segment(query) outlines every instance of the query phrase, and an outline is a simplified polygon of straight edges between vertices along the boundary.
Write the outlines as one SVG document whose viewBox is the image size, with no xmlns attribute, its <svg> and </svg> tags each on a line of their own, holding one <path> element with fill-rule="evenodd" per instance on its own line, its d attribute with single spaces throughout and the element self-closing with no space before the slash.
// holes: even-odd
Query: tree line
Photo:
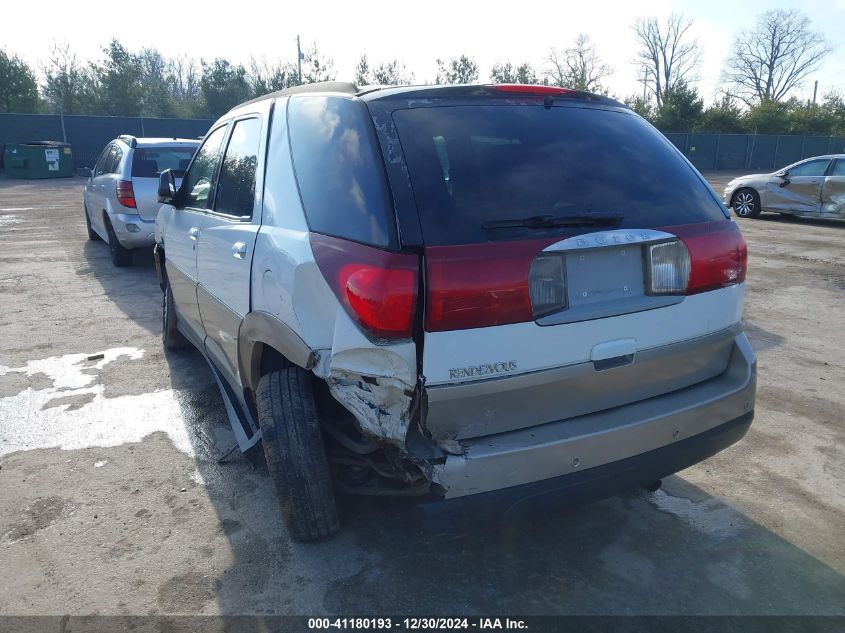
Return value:
<svg viewBox="0 0 845 633">
<path fill-rule="evenodd" d="M 733 47 L 724 62 L 719 100 L 706 107 L 695 85 L 702 58 L 702 45 L 692 36 L 693 22 L 679 13 L 662 20 L 641 17 L 631 27 L 637 43 L 633 68 L 643 87 L 643 93 L 620 98 L 664 132 L 687 131 L 738 133 L 845 134 L 845 100 L 839 92 L 827 92 L 820 100 L 802 101 L 793 96 L 831 51 L 831 46 L 811 25 L 807 17 L 795 10 L 771 10 L 758 15 L 755 23 L 734 33 Z M 133 116 L 216 118 L 238 103 L 269 92 L 301 84 L 337 79 L 333 60 L 322 54 L 315 43 L 304 52 L 300 66 L 293 62 L 252 58 L 246 66 L 221 58 L 209 60 L 184 57 L 167 58 L 153 47 L 130 51 L 119 40 L 112 40 L 95 63 L 80 60 L 68 45 L 54 44 L 38 72 L 18 56 L 0 49 L 0 111 Z M 569 46 L 550 49 L 539 67 L 524 61 L 495 63 L 486 80 L 492 83 L 519 83 L 553 85 L 612 96 L 605 82 L 616 70 L 604 62 L 589 36 L 581 33 Z M 374 63 L 364 54 L 360 55 L 353 80 L 359 85 L 406 85 L 414 83 L 415 77 L 398 58 Z M 435 84 L 475 83 L 481 79 L 477 62 L 469 55 L 437 60 Z"/>
</svg>

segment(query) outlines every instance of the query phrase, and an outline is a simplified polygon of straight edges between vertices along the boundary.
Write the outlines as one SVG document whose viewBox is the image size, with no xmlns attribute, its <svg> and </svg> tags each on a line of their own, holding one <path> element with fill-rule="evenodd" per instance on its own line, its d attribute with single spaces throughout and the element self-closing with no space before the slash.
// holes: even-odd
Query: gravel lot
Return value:
<svg viewBox="0 0 845 633">
<path fill-rule="evenodd" d="M 131 269 L 113 269 L 104 243 L 86 241 L 81 202 L 83 179 L 54 182 L 0 181 L 0 614 L 325 614 L 845 614 L 845 224 L 766 217 L 741 223 L 750 251 L 746 327 L 760 360 L 756 420 L 744 441 L 706 462 L 667 479 L 657 494 L 636 491 L 573 510 L 544 509 L 536 516 L 477 526 L 434 519 L 404 505 L 382 501 L 343 502 L 345 529 L 328 542 L 306 545 L 291 542 L 282 526 L 267 474 L 239 456 L 220 466 L 216 459 L 234 444 L 213 379 L 199 353 L 164 354 L 159 341 L 161 298 L 150 253 L 138 253 Z M 720 194 L 727 175 L 711 178 Z"/>
</svg>

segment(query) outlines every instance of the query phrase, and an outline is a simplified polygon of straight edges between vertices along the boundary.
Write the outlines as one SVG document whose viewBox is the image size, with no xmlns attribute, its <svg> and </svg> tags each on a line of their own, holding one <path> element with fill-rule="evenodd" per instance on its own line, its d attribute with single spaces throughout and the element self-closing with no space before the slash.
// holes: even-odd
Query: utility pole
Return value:
<svg viewBox="0 0 845 633">
<path fill-rule="evenodd" d="M 813 95 L 812 102 L 815 106 L 816 102 L 818 85 L 818 80 L 815 80 L 814 85 Z"/>
<path fill-rule="evenodd" d="M 296 39 L 297 45 L 297 56 L 298 78 L 298 82 L 301 86 L 302 82 L 302 75 L 301 62 L 303 58 L 300 45 L 300 38 L 298 34 Z"/>
<path fill-rule="evenodd" d="M 63 142 L 67 143 L 67 137 L 63 109 L 63 103 L 59 103 L 59 113 L 61 125 L 62 132 Z"/>
</svg>

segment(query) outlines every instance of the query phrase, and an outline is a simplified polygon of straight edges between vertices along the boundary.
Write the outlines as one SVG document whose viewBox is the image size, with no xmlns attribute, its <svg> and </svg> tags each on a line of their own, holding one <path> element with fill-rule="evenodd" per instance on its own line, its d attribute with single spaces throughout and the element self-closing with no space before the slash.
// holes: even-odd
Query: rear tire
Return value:
<svg viewBox="0 0 845 633">
<path fill-rule="evenodd" d="M 754 189 L 748 188 L 744 188 L 737 191 L 733 196 L 731 204 L 736 216 L 743 218 L 758 218 L 762 212 L 759 194 Z"/>
<path fill-rule="evenodd" d="M 86 205 L 83 205 L 84 212 L 85 216 L 86 225 L 88 240 L 95 241 L 100 240 L 99 235 L 93 230 L 88 212 Z"/>
<path fill-rule="evenodd" d="M 165 285 L 162 306 L 162 339 L 163 347 L 168 350 L 180 350 L 187 348 L 188 342 L 177 328 L 177 316 L 175 310 L 175 305 L 169 281 L 165 281 Z"/>
<path fill-rule="evenodd" d="M 111 260 L 114 266 L 119 267 L 125 267 L 131 265 L 132 261 L 132 255 L 131 250 L 127 249 L 120 244 L 110 222 L 107 217 L 105 223 L 108 236 L 108 243 L 110 250 Z"/>
<path fill-rule="evenodd" d="M 339 530 L 339 520 L 309 372 L 299 367 L 294 366 L 268 373 L 261 378 L 257 390 L 257 408 L 267 466 L 277 494 L 286 526 L 295 540 L 307 541 L 328 537 Z"/>
</svg>

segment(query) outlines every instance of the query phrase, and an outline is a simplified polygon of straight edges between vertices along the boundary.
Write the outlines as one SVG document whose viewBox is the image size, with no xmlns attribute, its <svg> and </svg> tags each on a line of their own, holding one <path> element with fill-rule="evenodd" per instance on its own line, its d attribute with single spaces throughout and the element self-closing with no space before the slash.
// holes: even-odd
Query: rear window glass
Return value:
<svg viewBox="0 0 845 633">
<path fill-rule="evenodd" d="M 392 246 L 395 242 L 395 223 L 382 160 L 379 152 L 373 124 L 368 111 L 363 103 L 344 98 L 307 96 L 291 99 L 288 107 L 291 150 L 299 189 L 310 230 L 377 246 Z"/>
<path fill-rule="evenodd" d="M 171 169 L 177 177 L 181 177 L 187 168 L 196 148 L 184 147 L 167 147 L 143 148 L 137 147 L 133 153 L 132 177 L 156 177 L 164 170 Z"/>
<path fill-rule="evenodd" d="M 619 228 L 641 228 L 726 219 L 720 204 L 670 144 L 643 120 L 628 113 L 595 108 L 487 105 L 426 107 L 395 111 L 393 115 L 408 167 L 426 244 L 438 245 L 472 243 L 564 232 L 571 229 L 482 228 L 486 224 L 546 215 L 556 217 L 592 212 L 624 215 Z"/>
</svg>

